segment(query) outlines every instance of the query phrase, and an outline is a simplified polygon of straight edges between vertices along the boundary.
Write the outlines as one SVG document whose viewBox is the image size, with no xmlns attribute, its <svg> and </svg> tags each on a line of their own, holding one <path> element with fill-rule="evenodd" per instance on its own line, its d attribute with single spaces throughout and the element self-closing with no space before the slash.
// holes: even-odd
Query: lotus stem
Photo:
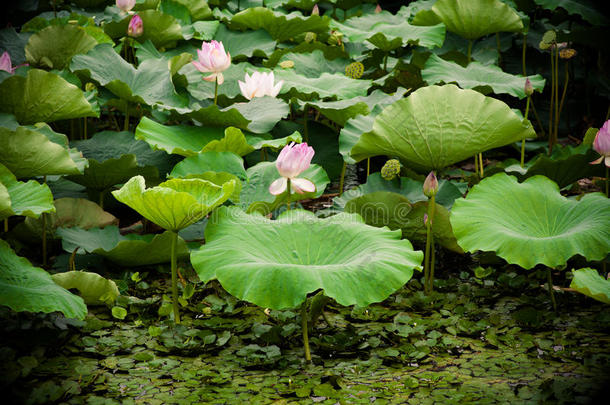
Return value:
<svg viewBox="0 0 610 405">
<path fill-rule="evenodd" d="M 559 112 L 559 54 L 559 50 L 556 46 L 555 53 L 555 79 L 554 84 L 555 82 L 555 111 L 554 113 L 555 121 L 553 138 L 554 140 L 554 145 L 558 140 L 558 134 Z"/>
<path fill-rule="evenodd" d="M 554 311 L 556 312 L 557 310 L 557 305 L 554 293 L 552 278 L 551 269 L 547 267 L 547 283 L 548 289 L 551 299 Z"/>
<path fill-rule="evenodd" d="M 390 52 L 386 52 L 385 56 L 384 57 L 384 65 L 383 70 L 387 72 L 387 64 L 389 53 Z"/>
<path fill-rule="evenodd" d="M 609 187 L 610 179 L 610 170 L 608 166 L 607 165 L 605 169 L 606 185 L 606 196 L 609 197 L 610 197 Z"/>
<path fill-rule="evenodd" d="M 5 218 L 3 222 L 4 222 L 4 232 L 8 232 L 9 228 L 8 218 Z"/>
<path fill-rule="evenodd" d="M 83 137 L 86 141 L 88 139 L 87 130 L 87 117 L 84 117 L 83 126 Z"/>
<path fill-rule="evenodd" d="M 46 238 L 47 230 L 47 218 L 45 213 L 42 213 L 42 263 L 43 267 L 47 267 L 47 236 Z"/>
<path fill-rule="evenodd" d="M 176 253 L 177 237 L 177 233 L 171 230 L 171 270 L 172 292 L 172 298 L 173 304 L 174 318 L 175 324 L 180 324 L 180 319 L 178 301 L 177 274 L 177 260 Z"/>
<path fill-rule="evenodd" d="M 344 161 L 341 173 L 339 187 L 339 196 L 341 196 L 343 192 L 344 182 L 344 181 L 346 170 L 347 163 Z"/>
<path fill-rule="evenodd" d="M 523 34 L 523 38 L 522 57 L 522 62 L 523 76 L 527 76 L 526 69 L 526 57 L 527 37 L 527 32 L 524 32 Z"/>
<path fill-rule="evenodd" d="M 471 60 L 471 55 L 472 51 L 473 41 L 471 40 L 468 41 L 467 59 L 467 61 L 468 65 L 469 64 Z"/>
<path fill-rule="evenodd" d="M 500 33 L 496 32 L 495 37 L 496 37 L 496 41 L 498 56 L 498 66 L 502 65 L 501 64 L 501 47 L 499 34 Z"/>
<path fill-rule="evenodd" d="M 483 160 L 482 153 L 479 153 L 479 157 L 480 173 L 480 178 L 483 178 L 484 176 L 484 171 Z"/>
<path fill-rule="evenodd" d="M 287 196 L 288 196 L 286 204 L 287 206 L 287 210 L 290 210 L 291 208 L 291 181 L 288 177 L 287 182 Z"/>
<path fill-rule="evenodd" d="M 568 85 L 569 81 L 568 61 L 566 61 L 565 66 L 565 78 L 564 85 L 562 93 L 562 96 L 559 105 L 558 113 L 556 117 L 556 130 L 557 130 L 562 110 L 567 92 Z"/>
<path fill-rule="evenodd" d="M 554 92 L 555 87 L 554 84 L 554 79 L 555 81 L 554 72 L 555 72 L 554 68 L 553 47 L 550 51 L 551 63 L 551 95 L 549 111 L 549 155 L 552 149 L 553 139 L 553 114 Z"/>
<path fill-rule="evenodd" d="M 261 160 L 263 161 L 267 161 L 267 155 L 265 147 L 262 147 L 261 150 Z"/>
<path fill-rule="evenodd" d="M 428 201 L 428 207 L 426 227 L 426 241 L 424 263 L 424 291 L 427 296 L 432 290 L 433 281 L 432 281 L 434 265 L 434 258 L 432 253 L 431 255 L 431 249 L 434 250 L 433 239 L 432 222 L 434 218 L 435 204 L 435 197 L 433 194 Z"/>
<path fill-rule="evenodd" d="M 367 158 L 367 166 L 366 173 L 367 181 L 370 174 L 370 158 L 371 157 Z"/>
<path fill-rule="evenodd" d="M 524 165 L 525 147 L 525 136 L 522 140 L 521 149 L 521 155 L 520 164 L 523 169 Z M 527 121 L 528 117 L 531 96 L 528 96 L 527 98 L 525 114 L 524 121 Z"/>
<path fill-rule="evenodd" d="M 308 108 L 309 107 L 305 106 L 304 111 L 303 121 L 304 135 L 305 142 L 309 143 L 308 130 Z"/>
<path fill-rule="evenodd" d="M 99 204 L 100 208 L 104 209 L 104 202 L 106 191 L 107 190 L 102 190 L 101 192 L 100 190 L 99 200 Z"/>
<path fill-rule="evenodd" d="M 303 342 L 305 354 L 305 358 L 307 362 L 311 362 L 311 356 L 310 352 L 308 335 L 307 318 L 307 300 L 305 300 L 301 308 L 301 318 L 302 328 Z"/>
<path fill-rule="evenodd" d="M 217 101 L 218 85 L 218 79 L 216 76 L 215 83 L 214 100 L 214 105 L 217 105 Z"/>
<path fill-rule="evenodd" d="M 434 284 L 435 262 L 435 247 L 434 236 L 433 231 L 431 231 L 430 236 L 431 241 L 430 246 L 430 261 L 429 266 L 430 264 L 429 279 L 429 293 L 433 292 L 434 288 Z"/>
</svg>

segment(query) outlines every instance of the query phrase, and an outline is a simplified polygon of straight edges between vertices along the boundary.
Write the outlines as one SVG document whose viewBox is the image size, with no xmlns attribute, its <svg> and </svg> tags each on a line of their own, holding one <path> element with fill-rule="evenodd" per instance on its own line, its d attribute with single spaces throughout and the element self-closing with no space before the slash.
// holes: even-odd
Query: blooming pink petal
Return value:
<svg viewBox="0 0 610 405">
<path fill-rule="evenodd" d="M 269 186 L 269 192 L 273 195 L 277 195 L 281 194 L 286 191 L 287 187 L 287 178 L 283 177 L 281 177 L 277 179 Z"/>
<path fill-rule="evenodd" d="M 301 194 L 305 192 L 315 192 L 316 188 L 314 183 L 304 178 L 295 178 L 291 179 L 291 189 L 295 192 Z"/>
<path fill-rule="evenodd" d="M 209 76 L 204 80 L 212 81 L 218 78 L 218 83 L 222 84 L 224 78 L 221 73 L 222 72 L 230 67 L 231 63 L 231 58 L 229 53 L 225 53 L 224 46 L 220 43 L 214 40 L 210 42 L 203 42 L 201 49 L 197 50 L 198 60 L 191 63 L 200 71 L 204 73 L 213 73 L 213 76 Z"/>
<path fill-rule="evenodd" d="M 602 162 L 605 158 L 604 156 L 600 156 L 599 158 L 591 162 L 588 163 L 591 164 L 598 164 L 602 163 Z"/>
<path fill-rule="evenodd" d="M 120 9 L 125 12 L 128 12 L 135 6 L 136 0 L 116 0 L 115 5 Z"/>
</svg>

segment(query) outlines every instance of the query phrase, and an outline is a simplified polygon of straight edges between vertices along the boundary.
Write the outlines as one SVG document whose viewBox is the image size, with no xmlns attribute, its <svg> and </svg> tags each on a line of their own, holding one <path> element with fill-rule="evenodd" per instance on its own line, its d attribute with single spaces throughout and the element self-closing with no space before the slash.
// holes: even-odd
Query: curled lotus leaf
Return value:
<svg viewBox="0 0 610 405">
<path fill-rule="evenodd" d="M 610 250 L 610 200 L 600 193 L 588 193 L 578 201 L 561 196 L 557 184 L 543 176 L 534 176 L 519 184 L 515 177 L 499 173 L 482 181 L 473 187 L 466 198 L 456 200 L 452 209 L 450 220 L 458 243 L 466 252 L 483 251 L 492 251 L 509 263 L 518 265 L 528 270 L 540 263 L 552 268 L 565 265 L 568 259 L 578 254 L 589 260 L 602 260 Z"/>
<path fill-rule="evenodd" d="M 583 269 L 573 270 L 573 278 L 570 287 L 581 293 L 598 301 L 610 304 L 610 280 L 606 279 L 598 274 L 597 270 L 590 268 L 581 268 Z"/>
<path fill-rule="evenodd" d="M 116 299 L 120 294 L 117 286 L 113 280 L 105 278 L 96 273 L 81 271 L 68 271 L 68 272 L 53 274 L 52 278 L 55 283 L 68 290 L 76 288 L 87 305 L 112 305 Z"/>
<path fill-rule="evenodd" d="M 364 306 L 381 301 L 400 288 L 412 277 L 414 269 L 420 269 L 423 256 L 422 251 L 414 251 L 410 242 L 401 238 L 401 231 L 367 226 L 359 215 L 342 213 L 325 219 L 317 218 L 313 213 L 302 210 L 287 211 L 276 220 L 271 220 L 261 215 L 247 214 L 235 207 L 221 207 L 208 223 L 205 233 L 206 245 L 191 253 L 191 261 L 202 281 L 217 279 L 225 289 L 236 297 L 266 308 L 279 309 L 294 308 L 303 302 L 308 294 L 321 289 L 325 295 L 334 299 L 340 304 Z"/>
<path fill-rule="evenodd" d="M 196 178 L 188 179 L 172 179 L 162 183 L 155 187 L 149 189 L 145 189 L 145 179 L 141 176 L 134 176 L 121 189 L 111 192 L 117 200 L 129 206 L 149 220 L 165 229 L 176 232 L 200 220 L 215 208 L 224 202 L 233 194 L 236 181 L 232 180 L 219 186 L 208 181 Z"/>
</svg>

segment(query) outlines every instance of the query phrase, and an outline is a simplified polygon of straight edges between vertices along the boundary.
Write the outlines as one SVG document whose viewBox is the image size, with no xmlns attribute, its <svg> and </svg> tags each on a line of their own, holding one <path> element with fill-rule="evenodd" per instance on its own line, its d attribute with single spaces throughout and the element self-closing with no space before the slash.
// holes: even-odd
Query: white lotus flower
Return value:
<svg viewBox="0 0 610 405">
<path fill-rule="evenodd" d="M 245 82 L 238 81 L 241 92 L 243 96 L 250 100 L 255 97 L 262 97 L 267 96 L 276 97 L 279 93 L 284 82 L 282 79 L 274 86 L 274 73 L 272 72 L 264 73 L 258 72 L 254 72 L 250 77 L 247 73 L 245 76 Z"/>
</svg>

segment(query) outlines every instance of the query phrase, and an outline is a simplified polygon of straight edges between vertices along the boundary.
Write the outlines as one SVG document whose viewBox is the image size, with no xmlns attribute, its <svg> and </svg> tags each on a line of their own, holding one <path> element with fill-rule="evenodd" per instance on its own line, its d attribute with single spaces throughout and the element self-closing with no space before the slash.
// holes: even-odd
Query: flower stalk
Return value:
<svg viewBox="0 0 610 405">
<path fill-rule="evenodd" d="M 178 237 L 177 232 L 171 231 L 171 270 L 172 292 L 172 300 L 174 316 L 174 320 L 176 324 L 180 324 L 180 319 L 178 299 L 177 276 L 177 258 L 176 254 L 177 238 Z"/>
<path fill-rule="evenodd" d="M 311 363 L 311 356 L 309 344 L 308 333 L 307 316 L 308 318 L 307 309 L 307 300 L 305 300 L 302 305 L 301 310 L 301 321 L 303 341 L 305 356 L 306 361 Z"/>
</svg>

